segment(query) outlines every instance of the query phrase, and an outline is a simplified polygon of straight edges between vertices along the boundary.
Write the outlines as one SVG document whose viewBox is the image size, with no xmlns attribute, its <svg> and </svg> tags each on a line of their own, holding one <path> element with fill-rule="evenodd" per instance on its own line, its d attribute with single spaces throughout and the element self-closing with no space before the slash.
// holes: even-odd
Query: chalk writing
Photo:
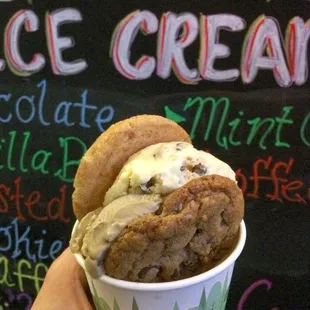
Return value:
<svg viewBox="0 0 310 310">
<path fill-rule="evenodd" d="M 48 265 L 40 262 L 33 265 L 32 263 L 25 259 L 15 260 L 14 262 L 10 262 L 9 259 L 1 254 L 0 257 L 0 268 L 2 271 L 0 275 L 0 284 L 4 284 L 7 288 L 16 289 L 20 291 L 24 291 L 26 287 L 30 289 L 34 288 L 37 294 L 42 285 L 48 269 Z"/>
<path fill-rule="evenodd" d="M 214 136 L 217 145 L 225 149 L 258 143 L 259 148 L 265 150 L 268 148 L 267 142 L 271 145 L 278 147 L 290 148 L 290 144 L 285 140 L 284 129 L 293 126 L 294 122 L 290 115 L 294 107 L 292 106 L 283 106 L 279 116 L 275 116 L 262 118 L 258 116 L 248 120 L 243 110 L 238 111 L 239 117 L 234 118 L 230 118 L 231 100 L 227 97 L 191 97 L 186 100 L 183 111 L 189 111 L 196 108 L 196 110 L 190 130 L 191 139 L 195 139 L 199 124 L 206 128 L 204 134 L 204 141 L 208 141 Z M 167 107 L 165 107 L 166 116 L 178 122 L 182 122 L 186 119 L 180 116 Z M 304 122 L 304 127 L 308 127 L 308 115 Z M 202 123 L 205 119 L 207 114 L 207 123 Z M 243 140 L 238 137 L 242 136 Z"/>
<path fill-rule="evenodd" d="M 300 129 L 300 135 L 303 143 L 308 147 L 310 147 L 310 110 L 306 115 L 304 119 L 301 124 Z"/>
<path fill-rule="evenodd" d="M 0 118 L 0 123 L 4 124 L 16 120 L 24 124 L 28 124 L 32 122 L 37 118 L 41 125 L 48 126 L 55 124 L 67 127 L 78 126 L 82 128 L 93 128 L 91 124 L 93 122 L 95 123 L 99 132 L 103 132 L 105 124 L 110 123 L 114 116 L 114 109 L 111 105 L 107 105 L 100 108 L 93 104 L 88 103 L 88 90 L 86 89 L 82 91 L 79 102 L 63 101 L 56 103 L 49 102 L 50 105 L 55 107 L 53 117 L 51 120 L 44 116 L 46 107 L 46 97 L 48 89 L 48 84 L 46 80 L 42 80 L 36 85 L 39 92 L 39 94 L 33 94 L 23 95 L 14 100 L 12 94 L 13 93 L 0 93 L 0 103 L 9 106 L 10 113 L 6 113 L 4 109 L 1 109 Z M 95 117 L 90 121 L 90 114 L 93 116 L 92 110 L 96 113 Z"/>
<path fill-rule="evenodd" d="M 15 293 L 10 289 L 6 289 L 5 292 L 6 295 L 10 304 L 14 303 L 15 304 L 16 302 L 20 305 L 24 307 L 25 310 L 30 310 L 33 302 L 32 298 L 29 294 L 25 292 L 21 292 Z M 1 309 L 1 305 L 0 308 L 0 310 L 1 310 L 4 308 Z M 8 302 L 7 305 L 9 305 Z M 5 303 L 4 304 L 5 306 Z"/>
<path fill-rule="evenodd" d="M 273 17 L 262 15 L 257 18 L 249 28 L 246 34 L 241 55 L 241 72 L 236 68 L 225 70 L 217 70 L 214 66 L 215 60 L 230 57 L 230 48 L 220 42 L 220 31 L 240 32 L 246 28 L 246 21 L 239 16 L 231 14 L 201 15 L 200 20 L 190 12 L 185 12 L 178 15 L 172 12 L 164 12 L 159 20 L 152 12 L 145 10 L 137 10 L 130 13 L 119 22 L 114 31 L 111 40 L 111 57 L 117 71 L 127 78 L 139 80 L 150 78 L 155 70 L 158 76 L 164 79 L 168 78 L 173 70 L 177 78 L 183 83 L 194 84 L 201 80 L 218 81 L 234 81 L 241 75 L 242 81 L 247 84 L 252 83 L 260 70 L 272 70 L 277 84 L 282 87 L 287 87 L 293 84 L 302 85 L 308 80 L 308 69 L 307 47 L 310 36 L 310 20 L 305 22 L 300 16 L 293 17 L 287 26 L 285 40 L 284 40 L 280 27 Z M 52 70 L 55 75 L 73 75 L 84 71 L 88 66 L 86 60 L 80 58 L 70 62 L 64 60 L 63 51 L 74 47 L 73 37 L 60 37 L 59 29 L 62 24 L 80 23 L 83 19 L 81 12 L 74 8 L 64 8 L 46 13 L 45 23 L 46 31 L 46 39 Z M 46 63 L 46 57 L 40 53 L 35 53 L 29 63 L 24 62 L 20 49 L 20 35 L 22 28 L 31 33 L 40 31 L 39 18 L 33 10 L 18 10 L 11 18 L 5 28 L 4 35 L 5 56 L 8 66 L 13 73 L 20 76 L 29 76 L 42 70 Z M 157 60 L 153 57 L 143 54 L 133 66 L 130 62 L 130 56 L 133 43 L 139 29 L 147 36 L 158 32 L 157 53 Z M 183 52 L 200 36 L 200 47 L 197 68 L 189 69 Z M 0 71 L 5 70 L 5 62 L 0 59 Z M 284 47 L 281 41 L 286 41 Z M 184 30 L 179 37 L 180 30 Z"/>
<path fill-rule="evenodd" d="M 20 34 L 23 26 L 27 32 L 35 32 L 39 30 L 39 19 L 36 13 L 31 10 L 19 10 L 10 19 L 5 29 L 4 34 L 5 57 L 9 67 L 14 74 L 21 76 L 28 76 L 38 72 L 44 68 L 46 61 L 44 55 L 37 53 L 33 55 L 32 59 L 28 64 L 24 61 L 20 51 Z M 87 62 L 83 59 L 78 59 L 72 62 L 64 62 L 62 55 L 63 51 L 74 46 L 73 38 L 67 37 L 60 37 L 59 32 L 59 28 L 62 24 L 69 23 L 82 22 L 82 16 L 80 12 L 73 8 L 65 8 L 46 13 L 46 32 L 48 49 L 54 74 L 59 75 L 71 75 L 79 73 L 87 68 Z"/>
<path fill-rule="evenodd" d="M 52 67 L 53 71 L 56 75 L 73 75 L 79 73 L 87 68 L 87 62 L 83 59 L 78 59 L 72 62 L 67 62 L 63 60 L 62 54 L 63 50 L 70 48 L 74 46 L 74 40 L 69 37 L 60 37 L 59 32 L 59 27 L 63 24 L 81 22 L 83 18 L 81 12 L 74 8 L 66 8 L 64 9 L 56 10 L 46 15 L 46 29 L 48 48 L 51 60 Z"/>
<path fill-rule="evenodd" d="M 43 228 L 41 232 L 42 238 L 40 239 L 34 239 L 30 237 L 32 229 L 29 226 L 25 229 L 21 229 L 18 220 L 14 219 L 9 225 L 0 227 L 0 234 L 1 238 L 0 253 L 8 253 L 13 260 L 22 256 L 33 262 L 49 259 L 53 259 L 53 261 L 64 247 L 64 242 L 59 240 L 55 240 L 50 244 L 46 245 L 46 237 L 47 231 Z"/>
<path fill-rule="evenodd" d="M 230 57 L 230 48 L 219 42 L 220 29 L 233 32 L 241 31 L 246 28 L 246 22 L 239 16 L 231 14 L 200 15 L 200 23 L 196 16 L 187 12 L 178 15 L 172 12 L 164 12 L 159 20 L 152 12 L 145 10 L 135 10 L 122 19 L 115 29 L 111 41 L 111 57 L 116 69 L 126 78 L 137 80 L 148 79 L 156 70 L 157 76 L 166 79 L 170 77 L 172 68 L 179 81 L 193 85 L 201 80 L 218 81 L 233 81 L 240 76 L 240 71 L 236 68 L 228 70 L 216 70 L 214 66 L 215 60 Z M 283 38 L 279 25 L 273 17 L 260 15 L 252 24 L 246 34 L 241 55 L 241 79 L 246 84 L 252 83 L 260 70 L 272 70 L 277 84 L 282 87 L 287 87 L 295 83 L 300 86 L 307 81 L 307 45 L 310 35 L 310 20 L 305 23 L 299 16 L 294 17 L 287 27 L 288 47 L 287 51 L 282 44 Z M 157 49 L 157 64 L 154 57 L 143 55 L 134 66 L 130 64 L 131 48 L 140 29 L 145 36 L 158 32 Z M 200 53 L 197 68 L 189 69 L 183 52 L 200 36 Z M 287 65 L 287 58 L 290 62 L 290 69 Z"/>
<path fill-rule="evenodd" d="M 243 169 L 237 169 L 236 174 L 239 185 L 246 196 L 254 199 L 265 198 L 274 201 L 278 201 L 282 203 L 285 201 L 290 202 L 301 203 L 307 205 L 310 201 L 310 187 L 303 180 L 292 178 L 291 176 L 295 162 L 293 158 L 288 159 L 286 162 L 282 161 L 275 161 L 272 156 L 267 156 L 264 158 L 260 158 L 255 161 L 252 166 L 252 174 L 250 175 L 246 174 Z M 266 192 L 266 183 L 272 187 L 271 192 Z M 249 190 L 251 186 L 252 190 Z"/>
<path fill-rule="evenodd" d="M 11 214 L 14 212 L 16 216 L 20 221 L 24 221 L 28 218 L 43 222 L 50 221 L 59 221 L 65 223 L 70 223 L 70 218 L 65 215 L 65 208 L 68 197 L 66 185 L 62 185 L 59 189 L 59 196 L 52 197 L 51 199 L 43 198 L 39 190 L 34 190 L 29 193 L 24 192 L 25 183 L 23 187 L 23 181 L 21 177 L 19 177 L 14 180 L 13 185 L 0 184 L 0 214 Z M 45 208 L 41 205 L 44 201 Z"/>
<path fill-rule="evenodd" d="M 87 148 L 85 143 L 77 137 L 58 137 L 58 150 L 53 152 L 43 149 L 39 149 L 35 151 L 29 151 L 31 145 L 35 143 L 32 138 L 32 134 L 28 131 L 20 133 L 16 131 L 10 131 L 7 136 L 3 136 L 0 140 L 0 170 L 19 171 L 23 173 L 34 172 L 39 173 L 44 175 L 51 174 L 62 181 L 70 183 L 73 181 L 75 170 L 79 163 L 81 157 L 85 152 Z M 61 167 L 55 167 L 53 160 L 53 155 L 58 155 L 62 154 Z M 71 149 L 74 149 L 74 156 L 72 153 Z"/>
<path fill-rule="evenodd" d="M 272 287 L 272 282 L 266 279 L 261 279 L 256 281 L 247 288 L 242 295 L 239 301 L 237 306 L 237 310 L 240 310 L 247 309 L 245 306 L 247 301 L 253 293 L 258 287 L 262 286 L 266 287 L 267 291 L 268 292 Z M 273 307 L 273 308 L 269 310 L 277 310 L 280 308 L 276 307 Z"/>
</svg>

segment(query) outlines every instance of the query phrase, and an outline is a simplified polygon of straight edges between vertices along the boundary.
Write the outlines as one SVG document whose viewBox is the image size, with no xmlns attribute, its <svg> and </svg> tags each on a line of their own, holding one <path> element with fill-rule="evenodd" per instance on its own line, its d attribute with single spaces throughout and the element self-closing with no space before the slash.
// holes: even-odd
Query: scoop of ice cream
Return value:
<svg viewBox="0 0 310 310">
<path fill-rule="evenodd" d="M 109 248 L 111 244 L 118 236 L 125 227 L 132 221 L 144 215 L 153 213 L 157 211 L 162 201 L 159 195 L 140 195 L 130 194 L 116 199 L 104 208 L 100 208 L 87 214 L 81 221 L 71 239 L 70 244 L 71 251 L 81 253 L 86 259 L 86 267 L 93 276 L 101 275 L 102 271 L 100 271 L 104 255 Z"/>
<path fill-rule="evenodd" d="M 196 149 L 191 144 L 184 142 L 172 142 L 168 143 L 160 143 L 149 146 L 131 156 L 120 172 L 117 178 L 112 186 L 105 195 L 104 206 L 108 205 L 112 201 L 129 193 L 142 194 L 157 194 L 164 196 L 181 187 L 190 181 L 201 176 L 216 174 L 229 178 L 235 181 L 235 174 L 229 165 L 210 154 Z"/>
</svg>

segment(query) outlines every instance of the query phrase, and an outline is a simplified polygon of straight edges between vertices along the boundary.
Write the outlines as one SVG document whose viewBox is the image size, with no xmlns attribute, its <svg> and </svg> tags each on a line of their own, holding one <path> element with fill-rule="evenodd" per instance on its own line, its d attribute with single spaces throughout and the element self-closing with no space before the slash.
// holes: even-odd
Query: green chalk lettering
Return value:
<svg viewBox="0 0 310 310">
<path fill-rule="evenodd" d="M 44 150 L 38 150 L 33 156 L 31 160 L 31 168 L 35 171 L 39 171 L 44 174 L 48 174 L 49 172 L 48 168 L 47 170 L 46 168 L 48 161 L 49 157 L 52 156 L 52 153 Z"/>
<path fill-rule="evenodd" d="M 186 102 L 183 110 L 185 111 L 196 104 L 197 102 L 198 106 L 194 119 L 192 127 L 190 133 L 190 138 L 193 139 L 196 137 L 196 132 L 197 126 L 201 118 L 201 117 L 207 98 L 203 99 L 202 97 L 197 97 L 193 98 L 189 97 Z"/>
<path fill-rule="evenodd" d="M 0 268 L 1 272 L 0 277 L 0 284 L 4 284 L 4 286 L 9 287 L 14 287 L 15 285 L 14 283 L 10 282 L 9 278 L 10 278 L 9 274 L 10 266 L 9 268 L 9 263 L 8 259 L 4 256 L 1 256 L 0 259 Z"/>
<path fill-rule="evenodd" d="M 71 174 L 68 172 L 69 168 L 76 168 L 79 164 L 81 156 L 76 159 L 69 159 L 69 144 L 73 142 L 74 144 L 78 144 L 78 145 L 82 150 L 81 155 L 82 155 L 86 152 L 87 148 L 85 144 L 79 139 L 75 137 L 65 137 L 67 138 L 60 137 L 59 140 L 60 145 L 63 149 L 63 159 L 62 168 L 55 172 L 53 176 L 59 177 L 62 181 L 69 182 L 73 182 L 74 174 L 76 172 L 71 170 Z"/>
<path fill-rule="evenodd" d="M 264 144 L 266 139 L 275 126 L 275 120 L 272 118 L 267 118 L 262 120 L 259 116 L 255 118 L 246 122 L 251 126 L 252 126 L 250 133 L 247 139 L 247 144 L 250 145 L 264 124 L 269 123 L 269 125 L 267 129 L 261 137 L 259 141 L 259 147 L 264 150 L 268 148 Z"/>
<path fill-rule="evenodd" d="M 38 263 L 37 265 L 36 263 L 34 274 L 34 278 L 36 293 L 38 293 L 43 283 L 48 270 L 48 268 L 46 264 L 42 263 Z M 44 270 L 43 271 L 43 274 L 40 276 L 41 273 L 40 270 Z"/>
<path fill-rule="evenodd" d="M 227 124 L 231 127 L 233 127 L 232 128 L 229 134 L 228 140 L 231 145 L 235 146 L 239 146 L 241 145 L 241 141 L 234 141 L 234 136 L 237 129 L 241 122 L 241 119 L 239 118 L 235 118 L 235 119 Z M 243 111 L 239 111 L 239 115 L 242 116 L 244 115 L 244 113 Z"/>
<path fill-rule="evenodd" d="M 198 107 L 194 119 L 190 134 L 191 139 L 194 139 L 196 135 L 196 130 L 204 110 L 206 103 L 212 103 L 211 111 L 209 115 L 207 128 L 204 137 L 205 142 L 210 138 L 210 134 L 213 127 L 216 115 L 219 105 L 224 104 L 223 110 L 216 133 L 216 141 L 218 145 L 227 149 L 228 149 L 228 141 L 226 136 L 221 136 L 228 114 L 230 105 L 230 100 L 226 97 L 222 97 L 217 100 L 212 97 L 205 97 L 207 98 L 197 97 L 193 98 L 189 97 L 184 107 L 184 111 L 188 110 L 188 109 L 198 103 Z"/>
<path fill-rule="evenodd" d="M 224 106 L 216 133 L 216 141 L 218 145 L 225 148 L 226 149 L 228 149 L 228 141 L 226 136 L 223 136 L 221 142 L 221 136 L 225 122 L 226 121 L 230 106 L 230 102 L 229 98 L 225 97 L 222 97 L 216 101 L 214 98 L 210 98 L 210 100 L 212 104 L 212 106 L 208 122 L 208 126 L 206 131 L 205 133 L 204 140 L 207 141 L 210 137 L 210 133 L 213 126 L 213 125 L 219 105 L 223 103 L 225 105 Z"/>
<path fill-rule="evenodd" d="M 28 172 L 28 168 L 25 168 L 24 164 L 24 160 L 28 143 L 29 141 L 30 136 L 30 132 L 28 131 L 26 132 L 24 132 L 23 135 L 24 136 L 20 156 L 20 168 L 22 172 Z"/>
<path fill-rule="evenodd" d="M 290 148 L 290 144 L 285 142 L 281 141 L 281 132 L 283 128 L 284 125 L 291 125 L 294 123 L 293 119 L 287 119 L 288 116 L 293 109 L 293 106 L 286 106 L 281 110 L 283 110 L 283 114 L 282 117 L 276 117 L 276 121 L 278 124 L 276 131 L 276 138 L 275 145 L 278 147 L 285 147 Z"/>
<path fill-rule="evenodd" d="M 5 141 L 6 140 L 2 139 L 0 141 L 0 153 L 2 151 L 2 147 L 1 143 L 5 143 Z M 1 171 L 4 167 L 4 165 L 0 164 L 0 169 Z"/>
<path fill-rule="evenodd" d="M 7 161 L 7 167 L 10 171 L 14 171 L 17 169 L 13 166 L 12 161 L 13 150 L 15 143 L 16 135 L 16 131 L 11 131 L 9 132 L 10 140 L 8 152 Z"/>
<path fill-rule="evenodd" d="M 300 135 L 303 142 L 306 146 L 310 147 L 310 141 L 308 137 L 307 139 L 306 133 L 308 128 L 308 132 L 309 130 L 310 114 L 310 113 L 309 111 L 308 113 L 304 119 L 301 125 L 300 130 Z"/>
</svg>

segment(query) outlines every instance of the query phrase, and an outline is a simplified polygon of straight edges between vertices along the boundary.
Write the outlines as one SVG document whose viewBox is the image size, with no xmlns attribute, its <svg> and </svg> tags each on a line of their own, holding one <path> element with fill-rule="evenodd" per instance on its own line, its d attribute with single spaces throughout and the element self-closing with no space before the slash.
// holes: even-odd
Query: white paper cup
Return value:
<svg viewBox="0 0 310 310">
<path fill-rule="evenodd" d="M 170 282 L 160 283 L 140 283 L 118 280 L 104 275 L 97 279 L 92 279 L 85 268 L 83 255 L 78 254 L 74 254 L 80 266 L 84 269 L 93 298 L 97 310 L 212 310 L 221 310 L 225 309 L 230 284 L 235 262 L 241 253 L 244 247 L 246 238 L 246 229 L 243 220 L 240 225 L 239 233 L 239 237 L 234 249 L 222 262 L 210 270 L 196 276 L 187 279 Z M 73 231 L 76 229 L 77 221 L 74 226 Z"/>
</svg>

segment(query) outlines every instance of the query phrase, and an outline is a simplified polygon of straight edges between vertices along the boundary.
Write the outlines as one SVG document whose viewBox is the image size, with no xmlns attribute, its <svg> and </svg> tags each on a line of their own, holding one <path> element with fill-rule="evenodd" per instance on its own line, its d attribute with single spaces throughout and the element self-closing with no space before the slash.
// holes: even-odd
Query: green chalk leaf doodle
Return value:
<svg viewBox="0 0 310 310">
<path fill-rule="evenodd" d="M 167 118 L 177 123 L 180 123 L 186 121 L 186 119 L 182 116 L 173 111 L 168 107 L 170 106 L 165 106 L 164 109 L 166 118 Z"/>
</svg>

